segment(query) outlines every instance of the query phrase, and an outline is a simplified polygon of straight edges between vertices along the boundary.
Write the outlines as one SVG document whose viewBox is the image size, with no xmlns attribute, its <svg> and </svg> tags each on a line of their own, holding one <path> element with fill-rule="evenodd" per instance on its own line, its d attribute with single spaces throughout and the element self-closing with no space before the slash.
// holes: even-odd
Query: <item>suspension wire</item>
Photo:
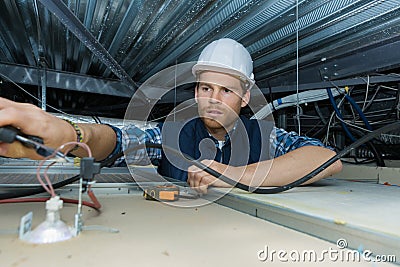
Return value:
<svg viewBox="0 0 400 267">
<path fill-rule="evenodd" d="M 296 94 L 297 98 L 296 109 L 297 113 L 296 117 L 297 117 L 298 129 L 298 133 L 300 136 L 301 132 L 300 111 L 299 98 L 299 11 L 298 7 L 299 3 L 298 0 L 296 0 Z"/>
</svg>

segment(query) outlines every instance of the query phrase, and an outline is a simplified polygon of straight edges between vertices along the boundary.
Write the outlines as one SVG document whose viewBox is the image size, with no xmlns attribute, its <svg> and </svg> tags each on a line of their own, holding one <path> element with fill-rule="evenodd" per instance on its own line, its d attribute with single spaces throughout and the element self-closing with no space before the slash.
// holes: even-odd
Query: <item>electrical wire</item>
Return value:
<svg viewBox="0 0 400 267">
<path fill-rule="evenodd" d="M 70 146 L 70 148 L 63 154 L 66 155 L 77 145 L 81 147 L 87 151 L 89 157 L 92 157 L 92 153 L 88 145 L 84 143 L 76 142 L 68 142 L 58 147 L 52 154 L 40 161 L 36 172 L 36 176 L 39 182 L 42 186 L 52 197 L 56 196 L 55 192 L 49 177 L 48 178 L 47 172 L 50 167 L 56 163 L 55 161 L 49 164 L 46 168 L 44 174 L 45 179 L 47 183 L 47 184 L 44 183 L 40 175 L 40 170 L 46 161 L 50 159 L 55 157 L 56 154 L 66 147 Z"/>
<path fill-rule="evenodd" d="M 43 182 L 40 176 L 40 169 L 46 159 L 53 157 L 59 151 L 65 148 L 65 147 L 78 145 L 85 149 L 88 153 L 88 157 L 92 157 L 91 151 L 87 144 L 83 143 L 75 142 L 69 142 L 62 145 L 54 151 L 52 155 L 43 160 L 39 165 L 37 169 L 37 176 L 41 186 L 26 189 L 19 191 L 14 191 L 0 194 L 0 201 L 17 198 L 29 196 L 42 193 L 46 191 L 51 194 L 52 198 L 55 194 L 54 189 L 56 189 L 75 182 L 80 179 L 80 175 L 76 175 L 72 177 L 57 183 L 52 184 L 46 173 L 48 169 L 54 162 L 52 163 L 46 168 L 45 177 L 47 185 Z M 96 207 L 100 210 L 101 205 L 95 196 L 89 184 L 87 192 L 88 195 L 91 199 L 95 208 Z M 73 147 L 64 152 L 67 154 Z"/>
<path fill-rule="evenodd" d="M 348 137 L 354 142 L 355 140 L 351 133 L 347 127 L 342 115 L 339 109 L 334 100 L 332 92 L 330 88 L 326 88 L 327 92 L 329 96 L 330 101 L 335 111 L 336 115 L 336 116 L 340 121 L 342 125 L 343 129 Z M 345 97 L 347 101 L 351 104 L 351 106 L 355 108 L 361 119 L 362 119 L 368 130 L 372 130 L 372 128 L 366 117 L 361 109 L 354 100 L 349 94 L 345 94 Z"/>
<path fill-rule="evenodd" d="M 39 102 L 42 103 L 42 100 L 38 98 L 32 94 L 30 93 L 25 89 L 21 86 L 14 82 L 12 79 L 5 75 L 1 73 L 0 72 L 0 76 L 4 78 L 10 82 L 14 85 L 19 89 L 21 90 L 28 95 Z M 73 118 L 73 116 L 72 115 L 65 112 L 50 105 L 46 103 L 46 106 L 52 109 L 69 117 L 69 118 Z M 87 121 L 85 122 L 89 122 L 91 121 Z M 85 121 L 84 119 L 83 121 Z"/>
<path fill-rule="evenodd" d="M 351 127 L 350 132 L 355 133 L 359 136 L 357 137 L 361 137 L 363 136 L 365 132 L 372 132 L 371 130 L 365 129 L 354 124 L 353 124 L 341 119 L 341 118 L 336 115 L 336 118 L 340 120 L 342 122 L 346 124 Z M 375 157 L 377 162 L 377 166 L 379 166 L 384 167 L 385 165 L 380 153 L 378 152 L 376 148 L 372 142 L 367 142 L 367 145 L 373 153 Z M 328 134 L 329 136 L 329 131 L 332 129 L 337 131 L 338 129 L 339 128 L 331 127 L 329 126 L 328 130 Z M 328 141 L 328 136 L 326 137 Z M 323 131 L 323 127 L 321 130 Z M 322 131 L 319 131 L 316 133 L 320 132 Z M 317 134 L 316 135 L 313 136 L 317 136 Z"/>
<path fill-rule="evenodd" d="M 101 124 L 101 122 L 98 117 L 98 116 L 93 115 L 91 116 L 93 120 L 94 120 L 96 124 Z"/>
<path fill-rule="evenodd" d="M 323 141 L 325 143 L 323 144 L 328 144 L 330 130 L 331 124 L 336 113 L 334 112 L 333 111 L 330 117 L 329 121 L 327 125 L 327 130 L 326 135 Z M 345 98 L 345 96 L 343 96 L 343 97 L 340 101 L 337 107 L 340 108 L 344 102 Z"/>
<path fill-rule="evenodd" d="M 397 90 L 396 101 L 395 107 L 396 113 L 396 117 L 398 121 L 400 118 L 400 87 L 398 91 Z"/>
<path fill-rule="evenodd" d="M 41 186 L 37 186 L 35 187 L 27 188 L 19 190 L 14 190 L 10 192 L 2 193 L 0 195 L 0 200 L 7 199 L 23 197 L 34 195 L 46 192 L 44 188 Z M 56 183 L 51 184 L 53 188 L 56 189 L 60 188 L 69 184 L 71 184 L 79 180 L 80 179 L 80 175 L 76 175 Z"/>
<path fill-rule="evenodd" d="M 299 136 L 301 133 L 300 109 L 299 98 L 299 2 L 300 1 L 296 0 L 296 94 L 297 98 L 296 107 L 297 115 L 298 131 Z"/>
<path fill-rule="evenodd" d="M 367 159 L 361 160 L 361 161 L 356 158 L 357 157 L 351 157 L 355 160 L 353 161 L 345 160 L 341 159 L 342 162 L 349 164 L 355 165 L 366 164 L 370 164 L 376 161 L 374 160 L 376 159 Z"/>
<path fill-rule="evenodd" d="M 387 125 L 376 130 L 364 136 L 345 148 L 334 156 L 318 167 L 306 175 L 299 179 L 293 182 L 286 185 L 273 188 L 257 188 L 245 185 L 239 182 L 233 180 L 225 176 L 210 168 L 198 161 L 192 159 L 188 157 L 193 164 L 203 170 L 221 180 L 237 188 L 250 192 L 258 194 L 271 194 L 283 192 L 293 188 L 299 186 L 308 181 L 324 170 L 332 164 L 347 154 L 354 149 L 373 139 L 381 134 L 400 128 L 400 122 L 395 122 L 395 123 Z M 173 152 L 173 150 L 167 149 L 169 150 Z"/>
<path fill-rule="evenodd" d="M 13 199 L 4 199 L 0 200 L 0 204 L 20 203 L 24 203 L 41 202 L 45 202 L 50 199 L 48 198 L 17 198 Z M 88 207 L 90 207 L 98 211 L 100 210 L 101 206 L 97 200 L 96 198 L 97 203 L 93 203 L 86 201 L 82 201 L 82 205 L 84 205 Z M 64 198 L 60 198 L 64 203 L 77 204 L 78 204 L 78 200 L 74 199 Z"/>
<path fill-rule="evenodd" d="M 341 118 L 336 114 L 336 117 L 340 122 L 344 123 L 349 126 L 356 128 L 365 132 L 372 132 L 372 130 L 366 129 L 359 126 L 353 123 L 351 123 Z"/>
<path fill-rule="evenodd" d="M 381 87 L 387 89 L 397 91 L 398 91 L 400 90 L 392 87 L 391 87 L 383 85 L 380 85 Z"/>
<path fill-rule="evenodd" d="M 369 75 L 367 75 L 367 83 L 365 97 L 362 109 L 362 111 L 365 111 L 365 105 L 368 98 L 369 89 L 370 79 Z"/>
<path fill-rule="evenodd" d="M 328 123 L 329 124 L 326 124 L 311 136 L 311 137 L 318 138 L 320 139 L 320 135 L 327 129 L 327 134 L 324 139 L 323 141 L 325 144 L 329 144 L 329 132 L 333 130 L 333 131 L 337 131 L 340 129 L 336 126 L 331 127 L 331 123 L 333 118 L 333 116 L 337 113 L 333 112 Z M 363 136 L 366 132 L 372 132 L 372 131 L 361 127 L 355 124 L 349 122 L 343 119 L 343 120 L 338 116 L 336 115 L 335 117 L 342 122 L 346 124 L 352 128 L 348 129 L 352 132 L 350 133 L 357 135 L 358 138 Z M 381 154 L 376 148 L 373 142 L 371 141 L 366 144 L 369 149 L 373 154 L 378 166 L 385 166 L 385 164 Z M 345 97 L 343 97 L 339 103 L 338 106 L 339 107 L 341 106 L 345 99 Z M 379 140 L 384 136 L 388 136 L 386 135 L 381 135 L 378 140 Z M 336 147 L 336 145 L 333 146 Z M 334 140 L 334 135 L 333 138 Z"/>
<path fill-rule="evenodd" d="M 176 115 L 176 114 L 192 107 L 196 105 L 198 103 L 194 102 L 189 105 L 177 110 L 174 110 L 174 115 Z M 166 114 L 168 115 L 162 116 L 151 120 L 145 121 L 148 122 L 155 122 L 166 118 L 171 115 L 170 114 Z"/>
<path fill-rule="evenodd" d="M 375 100 L 376 97 L 378 93 L 382 87 L 380 86 L 378 86 L 373 95 L 366 105 L 365 104 L 365 108 L 364 106 L 365 102 L 364 102 L 362 110 L 365 113 L 366 112 Z"/>
<path fill-rule="evenodd" d="M 187 155 L 167 146 L 163 146 L 160 144 L 153 144 L 151 143 L 141 144 L 134 147 L 131 149 L 148 148 L 155 148 L 164 149 L 169 151 L 177 155 L 183 156 L 183 160 L 184 159 L 199 168 L 228 184 L 237 188 L 250 192 L 258 194 L 271 194 L 283 192 L 293 188 L 299 186 L 308 181 L 324 170 L 332 164 L 347 154 L 354 149 L 368 142 L 381 134 L 400 128 L 400 122 L 395 122 L 395 123 L 387 125 L 376 130 L 362 137 L 345 148 L 332 157 L 324 163 L 306 175 L 299 179 L 293 182 L 286 185 L 273 188 L 258 188 L 249 186 L 236 181 L 218 172 L 198 161 Z"/>
<path fill-rule="evenodd" d="M 330 98 L 329 97 L 325 89 L 318 89 L 316 90 L 310 90 L 302 92 L 298 94 L 294 94 L 286 96 L 282 98 L 279 98 L 271 102 L 263 107 L 252 116 L 251 119 L 262 119 L 273 113 L 276 110 L 288 107 L 295 106 L 298 104 L 305 104 L 322 100 Z M 344 89 L 337 88 L 336 92 L 333 92 L 333 96 L 335 97 L 343 93 L 344 93 Z M 300 108 L 301 110 L 301 105 Z"/>
<path fill-rule="evenodd" d="M 331 103 L 337 116 L 343 120 L 343 117 L 340 111 L 339 110 L 338 106 L 337 106 L 333 97 L 332 92 L 330 88 L 328 88 L 326 89 Z M 356 140 L 347 127 L 346 124 L 341 121 L 341 123 L 342 127 L 346 134 L 351 140 L 353 143 Z"/>
<path fill-rule="evenodd" d="M 347 94 L 345 94 L 346 99 L 348 100 L 351 105 L 355 108 L 360 117 L 363 121 L 368 130 L 372 130 L 372 128 L 364 114 L 363 111 L 357 104 L 352 97 L 351 97 Z"/>
<path fill-rule="evenodd" d="M 153 143 L 139 144 L 129 149 L 132 150 L 136 150 L 142 148 L 163 148 L 175 154 L 183 155 L 184 159 L 203 170 L 221 180 L 237 188 L 250 192 L 258 194 L 271 194 L 283 192 L 293 188 L 299 186 L 308 181 L 335 162 L 340 159 L 354 149 L 377 137 L 383 133 L 389 132 L 400 128 L 400 121 L 387 125 L 375 130 L 360 138 L 339 152 L 324 163 L 303 177 L 293 182 L 286 185 L 273 188 L 258 188 L 249 186 L 236 181 L 229 178 L 187 155 L 166 146 L 162 146 L 161 144 L 151 144 Z M 53 188 L 57 188 L 62 184 L 67 184 L 75 180 L 75 181 L 79 179 L 79 175 L 77 175 L 68 179 L 53 185 Z M 24 193 L 34 194 L 39 189 L 35 188 L 36 189 L 24 190 Z M 4 199 L 5 195 L 9 198 L 10 193 L 6 194 L 1 194 L 0 195 L 0 199 Z M 121 157 L 120 153 L 112 158 L 116 160 L 117 156 Z M 40 193 L 45 189 L 41 188 Z M 101 165 L 105 167 L 105 164 Z"/>
<path fill-rule="evenodd" d="M 385 116 L 386 117 L 390 116 L 392 113 L 392 112 L 396 111 L 396 119 L 399 119 L 400 100 L 400 88 L 399 88 L 396 93 L 395 102 L 393 106 L 390 110 L 390 111 L 387 112 Z"/>
<path fill-rule="evenodd" d="M 378 150 L 372 140 L 365 143 L 366 147 L 367 146 L 374 156 L 376 163 L 377 166 L 381 167 L 385 167 L 385 163 L 382 157 L 382 155 Z M 352 128 L 350 128 L 350 131 L 359 138 L 363 137 L 365 132 Z M 341 126 L 335 126 L 337 127 L 332 127 L 331 130 L 335 132 L 335 131 L 339 131 L 340 127 Z"/>
<path fill-rule="evenodd" d="M 314 107 L 316 111 L 316 112 L 320 119 L 323 123 L 324 124 L 328 123 L 327 122 L 322 113 L 319 107 L 318 102 L 314 102 Z"/>
</svg>

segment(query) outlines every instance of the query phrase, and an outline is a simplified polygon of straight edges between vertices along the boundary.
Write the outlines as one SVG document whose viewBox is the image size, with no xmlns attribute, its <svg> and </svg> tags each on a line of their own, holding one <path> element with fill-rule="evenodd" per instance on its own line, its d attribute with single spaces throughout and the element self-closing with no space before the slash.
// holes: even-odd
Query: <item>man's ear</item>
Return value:
<svg viewBox="0 0 400 267">
<path fill-rule="evenodd" d="M 250 90 L 246 90 L 245 94 L 243 95 L 242 100 L 241 106 L 242 108 L 246 106 L 246 104 L 247 106 L 250 100 Z"/>
</svg>

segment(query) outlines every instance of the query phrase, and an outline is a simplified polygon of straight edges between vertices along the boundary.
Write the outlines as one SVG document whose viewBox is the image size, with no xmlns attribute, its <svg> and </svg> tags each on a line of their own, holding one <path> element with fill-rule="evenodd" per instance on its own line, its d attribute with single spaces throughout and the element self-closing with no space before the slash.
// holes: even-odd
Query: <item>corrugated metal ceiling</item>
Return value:
<svg viewBox="0 0 400 267">
<path fill-rule="evenodd" d="M 255 76 L 260 88 L 266 84 L 278 88 L 295 83 L 296 49 L 298 44 L 299 54 L 300 82 L 305 83 L 321 82 L 321 75 L 332 79 L 352 77 L 365 73 L 396 68 L 400 65 L 399 56 L 395 55 L 378 64 L 368 58 L 357 68 L 351 68 L 340 61 L 355 55 L 361 55 L 385 45 L 397 45 L 400 35 L 400 0 L 298 0 L 271 0 L 267 1 L 255 0 L 214 1 L 196 0 L 63 0 L 44 1 L 28 0 L 5 0 L 0 2 L 2 13 L 0 20 L 0 71 L 18 82 L 34 85 L 38 81 L 36 68 L 43 63 L 48 73 L 48 87 L 120 96 L 128 96 L 131 92 L 104 63 L 101 59 L 90 51 L 67 27 L 77 27 L 69 22 L 61 21 L 47 9 L 49 3 L 66 6 L 134 81 L 140 83 L 162 69 L 177 63 L 195 60 L 204 46 L 211 41 L 223 37 L 231 37 L 244 44 L 250 51 L 254 60 Z M 299 40 L 296 44 L 296 32 Z"/>
</svg>

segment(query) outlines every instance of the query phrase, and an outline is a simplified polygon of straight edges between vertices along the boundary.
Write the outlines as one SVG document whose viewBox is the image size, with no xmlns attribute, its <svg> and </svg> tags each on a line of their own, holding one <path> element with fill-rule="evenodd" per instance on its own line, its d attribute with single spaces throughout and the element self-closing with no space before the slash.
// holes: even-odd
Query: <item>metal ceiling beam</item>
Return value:
<svg viewBox="0 0 400 267">
<path fill-rule="evenodd" d="M 72 32 L 88 49 L 97 56 L 100 61 L 104 64 L 119 78 L 131 89 L 131 94 L 135 93 L 138 86 L 126 72 L 110 54 L 81 22 L 61 0 L 40 0 L 41 3 L 60 20 L 61 23 L 66 26 L 68 30 Z"/>
<path fill-rule="evenodd" d="M 108 95 L 128 98 L 132 97 L 131 89 L 126 84 L 119 80 L 115 80 L 105 79 L 78 74 L 46 69 L 47 80 L 46 87 L 67 90 Z M 23 84 L 37 86 L 41 73 L 37 67 L 33 67 L 1 62 L 0 63 L 0 80 L 7 82 L 11 80 L 19 84 Z M 159 104 L 172 103 L 176 102 L 179 103 L 187 100 L 193 98 L 194 92 L 185 90 L 180 91 L 176 99 L 172 90 L 161 98 L 157 103 Z M 2 75 L 6 76 L 7 78 L 2 77 Z"/>
<path fill-rule="evenodd" d="M 305 83 L 299 84 L 299 91 L 304 91 L 308 90 L 321 89 L 336 87 L 352 86 L 357 85 L 361 85 L 366 84 L 367 77 L 362 77 L 346 79 L 329 81 L 309 83 Z M 260 88 L 263 94 L 267 95 L 271 93 L 283 93 L 296 92 L 297 87 L 294 83 L 293 85 L 273 86 L 270 88 Z M 394 74 L 386 74 L 388 75 L 373 76 L 369 76 L 369 80 L 370 84 L 375 84 L 391 82 L 400 82 L 400 75 Z"/>
<path fill-rule="evenodd" d="M 160 70 L 179 59 L 179 61 L 190 62 L 184 58 L 188 53 L 190 57 L 197 59 L 204 45 L 208 44 L 208 42 L 214 39 L 222 38 L 222 29 L 226 29 L 221 26 L 230 22 L 241 24 L 240 20 L 232 20 L 233 15 L 239 15 L 242 10 L 246 9 L 256 8 L 258 4 L 262 2 L 261 0 L 253 1 L 239 0 L 235 1 L 221 1 L 217 4 L 207 10 L 205 14 L 202 14 L 202 19 L 198 23 L 194 23 L 194 27 L 189 27 L 175 38 L 179 41 L 179 45 L 173 45 L 165 48 L 159 55 L 159 61 L 152 61 L 142 73 L 144 80 L 152 76 L 152 72 L 148 70 Z M 243 17 L 244 12 L 242 14 Z"/>
<path fill-rule="evenodd" d="M 79 74 L 58 71 L 46 69 L 47 77 L 47 87 L 84 92 L 101 94 L 124 97 L 132 97 L 132 90 L 124 83 L 122 81 L 97 78 Z M 22 84 L 34 85 L 37 86 L 40 75 L 36 67 L 25 66 L 7 63 L 0 63 L 0 73 L 4 75 L 14 82 Z M 7 80 L 0 77 L 3 81 Z"/>
<path fill-rule="evenodd" d="M 336 80 L 359 76 L 366 76 L 368 73 L 373 74 L 382 71 L 393 69 L 400 67 L 400 58 L 392 55 L 396 55 L 400 49 L 400 36 L 378 46 L 361 50 L 356 53 L 336 58 L 328 59 L 316 63 L 300 69 L 299 73 L 300 79 L 300 87 L 306 84 L 317 84 L 324 79 L 325 80 Z M 265 77 L 259 77 L 258 82 L 264 85 L 267 80 L 270 86 L 277 89 L 272 91 L 278 92 L 295 91 L 296 73 L 294 69 L 286 73 L 275 76 L 271 78 Z"/>
</svg>

